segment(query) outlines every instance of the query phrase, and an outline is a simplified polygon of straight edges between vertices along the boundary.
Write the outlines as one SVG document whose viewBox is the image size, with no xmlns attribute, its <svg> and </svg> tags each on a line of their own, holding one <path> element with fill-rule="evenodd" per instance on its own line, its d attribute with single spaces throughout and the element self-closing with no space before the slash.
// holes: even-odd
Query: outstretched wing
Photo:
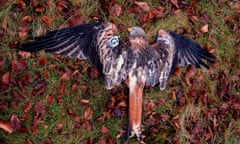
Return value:
<svg viewBox="0 0 240 144">
<path fill-rule="evenodd" d="M 160 30 L 159 30 L 157 39 L 157 43 L 156 43 L 150 47 L 155 50 L 151 50 L 159 53 L 159 56 L 151 63 L 156 63 L 153 76 L 151 77 L 154 77 L 154 82 L 151 84 L 155 84 L 158 78 L 159 85 L 161 90 L 165 89 L 167 82 L 167 81 L 169 77 L 176 68 L 178 66 L 186 66 L 190 64 L 194 65 L 196 68 L 200 68 L 202 66 L 209 68 L 207 62 L 212 63 L 216 62 L 215 61 L 215 56 L 214 56 L 195 42 L 194 41 L 170 31 Z M 160 63 L 159 61 L 155 60 L 160 60 Z"/>
<path fill-rule="evenodd" d="M 96 23 L 93 23 L 81 25 L 75 27 L 67 28 L 51 32 L 43 36 L 35 37 L 34 40 L 23 44 L 20 50 L 31 52 L 39 51 L 43 49 L 47 52 L 78 58 L 83 60 L 87 59 L 104 75 L 106 86 L 109 89 L 116 85 L 120 84 L 126 77 L 125 72 L 123 68 L 125 63 L 126 55 L 125 53 L 121 51 L 120 43 L 117 29 L 115 25 L 111 23 L 94 22 Z"/>
</svg>

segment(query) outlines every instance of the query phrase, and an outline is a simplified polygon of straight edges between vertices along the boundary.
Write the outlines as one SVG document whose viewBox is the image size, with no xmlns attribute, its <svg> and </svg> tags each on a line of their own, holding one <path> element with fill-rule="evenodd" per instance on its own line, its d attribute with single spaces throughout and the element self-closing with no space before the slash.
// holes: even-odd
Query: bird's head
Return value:
<svg viewBox="0 0 240 144">
<path fill-rule="evenodd" d="M 133 27 L 128 28 L 129 33 L 131 37 L 146 37 L 146 34 L 144 30 L 140 27 L 135 26 Z"/>
</svg>

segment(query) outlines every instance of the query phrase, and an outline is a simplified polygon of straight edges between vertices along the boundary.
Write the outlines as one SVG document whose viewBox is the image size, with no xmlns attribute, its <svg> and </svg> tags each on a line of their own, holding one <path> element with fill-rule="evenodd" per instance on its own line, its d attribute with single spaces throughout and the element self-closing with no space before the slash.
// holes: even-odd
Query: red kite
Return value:
<svg viewBox="0 0 240 144">
<path fill-rule="evenodd" d="M 144 31 L 141 27 L 133 27 L 129 28 L 129 40 L 125 41 L 120 38 L 117 28 L 113 23 L 94 22 L 96 23 L 85 24 L 70 28 L 67 28 L 51 32 L 46 35 L 34 38 L 34 41 L 23 44 L 21 50 L 31 52 L 38 51 L 43 49 L 47 52 L 64 55 L 77 58 L 84 60 L 90 60 L 93 65 L 101 72 L 104 78 L 107 89 L 110 89 L 126 81 L 129 88 L 129 121 L 128 138 L 132 137 L 136 135 L 139 141 L 141 138 L 141 127 L 143 91 L 145 86 L 154 86 L 159 84 L 160 90 L 164 90 L 167 84 L 167 81 L 177 66 L 186 66 L 191 64 L 200 69 L 201 65 L 209 69 L 207 62 L 214 63 L 215 57 L 206 50 L 202 48 L 194 41 L 179 35 L 171 31 L 161 30 L 158 31 L 156 43 L 151 46 L 146 39 L 146 35 Z"/>
</svg>

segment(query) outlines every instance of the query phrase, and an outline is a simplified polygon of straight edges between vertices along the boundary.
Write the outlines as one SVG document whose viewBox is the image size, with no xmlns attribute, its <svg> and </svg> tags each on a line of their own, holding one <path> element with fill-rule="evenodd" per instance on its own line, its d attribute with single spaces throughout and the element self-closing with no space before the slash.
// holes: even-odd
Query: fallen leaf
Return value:
<svg viewBox="0 0 240 144">
<path fill-rule="evenodd" d="M 8 133 L 12 133 L 14 131 L 12 127 L 11 128 L 11 123 L 9 122 L 4 121 L 0 121 L 0 128 L 4 130 L 4 131 Z"/>
<path fill-rule="evenodd" d="M 77 15 L 73 17 L 75 18 L 72 19 L 72 26 L 76 26 L 84 23 L 84 17 L 81 15 Z"/>
<path fill-rule="evenodd" d="M 218 45 L 218 42 L 216 38 L 211 34 L 209 34 L 209 40 L 215 44 L 216 45 Z"/>
<path fill-rule="evenodd" d="M 21 123 L 17 115 L 16 114 L 12 114 L 10 121 L 12 129 L 13 128 L 16 132 L 16 130 L 20 130 L 21 126 Z"/>
<path fill-rule="evenodd" d="M 149 11 L 151 9 L 149 5 L 145 2 L 138 1 L 134 1 L 134 4 L 138 5 L 141 9 L 145 11 Z"/>
<path fill-rule="evenodd" d="M 171 3 L 178 9 L 179 8 L 178 1 L 179 0 L 171 0 Z"/>
<path fill-rule="evenodd" d="M 42 16 L 42 18 L 41 18 L 44 23 L 48 25 L 52 22 L 53 19 L 48 16 Z"/>
<path fill-rule="evenodd" d="M 89 107 L 85 110 L 84 115 L 84 119 L 87 120 L 91 120 L 93 116 L 93 109 L 92 111 L 91 107 Z"/>
<path fill-rule="evenodd" d="M 8 102 L 4 100 L 0 100 L 0 111 L 3 111 L 8 108 Z"/>
<path fill-rule="evenodd" d="M 22 25 L 23 24 L 27 24 L 31 22 L 33 19 L 31 16 L 27 15 L 28 16 L 24 16 L 21 20 Z"/>
<path fill-rule="evenodd" d="M 8 20 L 7 16 L 4 16 L 2 22 L 1 26 L 2 26 L 3 29 L 6 29 L 7 28 Z"/>
<path fill-rule="evenodd" d="M 61 80 L 65 81 L 69 81 L 71 78 L 71 72 L 68 71 L 66 72 L 61 76 Z"/>
<path fill-rule="evenodd" d="M 25 59 L 28 59 L 31 55 L 31 53 L 29 52 L 21 51 L 21 48 L 19 52 L 18 50 L 18 55 Z"/>
<path fill-rule="evenodd" d="M 110 12 L 110 14 L 118 17 L 122 15 L 123 13 L 123 9 L 121 5 L 116 3 L 111 7 Z"/>
<path fill-rule="evenodd" d="M 101 133 L 105 134 L 108 133 L 109 133 L 109 128 L 107 128 L 104 124 L 101 129 Z"/>
<path fill-rule="evenodd" d="M 80 102 L 80 103 L 85 104 L 89 104 L 89 100 L 85 99 L 81 99 Z"/>
<path fill-rule="evenodd" d="M 26 70 L 27 66 L 27 63 L 25 61 L 19 60 L 13 60 L 12 63 L 12 68 L 16 71 L 22 71 Z"/>
<path fill-rule="evenodd" d="M 5 58 L 4 58 L 0 56 L 0 70 L 3 70 L 4 67 L 6 62 Z"/>
<path fill-rule="evenodd" d="M 41 81 L 37 83 L 34 87 L 31 93 L 33 95 L 37 95 L 45 91 L 46 83 L 46 81 Z"/>
<path fill-rule="evenodd" d="M 26 3 L 22 0 L 18 0 L 17 5 L 18 3 L 19 8 L 21 8 L 23 10 L 27 9 L 26 8 Z"/>
<path fill-rule="evenodd" d="M 200 30 L 202 33 L 207 33 L 208 31 L 208 24 L 207 24 L 203 26 L 202 26 Z"/>
<path fill-rule="evenodd" d="M 24 111 L 25 113 L 29 112 L 32 108 L 33 104 L 32 102 L 27 102 L 24 107 Z"/>
<path fill-rule="evenodd" d="M 24 74 L 24 78 L 23 79 L 26 85 L 27 84 L 31 84 L 33 81 L 34 80 L 31 73 L 28 72 Z"/>
<path fill-rule="evenodd" d="M 23 101 L 24 100 L 24 96 L 20 94 L 18 94 L 20 93 L 16 90 L 13 91 L 13 96 L 14 100 L 21 101 Z"/>
<path fill-rule="evenodd" d="M 39 5 L 33 9 L 35 10 L 33 11 L 41 13 L 45 11 L 45 7 L 40 5 Z"/>
<path fill-rule="evenodd" d="M 47 65 L 48 64 L 48 60 L 44 57 L 40 57 L 42 58 L 39 58 L 38 62 L 39 60 L 39 64 L 43 65 Z"/>
<path fill-rule="evenodd" d="M 185 76 L 186 84 L 187 82 L 188 86 L 191 86 L 190 78 L 194 75 L 196 74 L 196 69 L 191 65 L 190 64 L 187 68 L 187 70 Z"/>
<path fill-rule="evenodd" d="M 11 75 L 11 73 L 9 72 L 7 72 L 3 74 L 1 78 L 1 80 L 4 84 L 8 85 L 10 81 Z"/>
<path fill-rule="evenodd" d="M 49 94 L 46 98 L 48 104 L 53 104 L 55 101 L 55 97 L 50 95 Z"/>
<path fill-rule="evenodd" d="M 43 105 L 42 102 L 36 102 L 35 107 L 34 105 L 34 110 L 37 116 L 44 116 L 46 113 L 46 106 Z"/>
</svg>

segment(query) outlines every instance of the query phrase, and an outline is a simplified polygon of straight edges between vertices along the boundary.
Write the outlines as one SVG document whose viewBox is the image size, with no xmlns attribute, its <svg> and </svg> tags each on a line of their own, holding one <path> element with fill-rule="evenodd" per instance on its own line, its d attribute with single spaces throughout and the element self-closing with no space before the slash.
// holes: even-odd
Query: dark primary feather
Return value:
<svg viewBox="0 0 240 144">
<path fill-rule="evenodd" d="M 91 23 L 69 28 L 65 28 L 60 30 L 53 31 L 42 36 L 36 37 L 32 41 L 22 44 L 21 50 L 31 52 L 35 52 L 43 49 L 47 52 L 64 55 L 81 59 L 89 59 L 94 66 L 101 72 L 102 70 L 102 64 L 98 61 L 100 61 L 98 56 L 97 55 L 97 50 L 95 46 L 94 45 L 94 41 L 98 40 L 97 39 L 97 34 L 99 30 L 103 28 L 103 23 L 97 22 L 95 23 Z"/>
<path fill-rule="evenodd" d="M 169 31 L 169 33 L 173 40 L 175 45 L 176 53 L 174 63 L 175 66 L 179 65 L 180 66 L 188 66 L 186 65 L 190 64 L 194 65 L 196 68 L 200 68 L 201 66 L 201 65 L 208 69 L 210 68 L 206 62 L 213 63 L 215 62 L 215 56 L 210 53 L 206 50 L 202 48 L 199 44 L 194 41 L 183 36 L 177 34 L 173 32 Z M 177 67 L 173 67 L 174 70 Z"/>
</svg>

